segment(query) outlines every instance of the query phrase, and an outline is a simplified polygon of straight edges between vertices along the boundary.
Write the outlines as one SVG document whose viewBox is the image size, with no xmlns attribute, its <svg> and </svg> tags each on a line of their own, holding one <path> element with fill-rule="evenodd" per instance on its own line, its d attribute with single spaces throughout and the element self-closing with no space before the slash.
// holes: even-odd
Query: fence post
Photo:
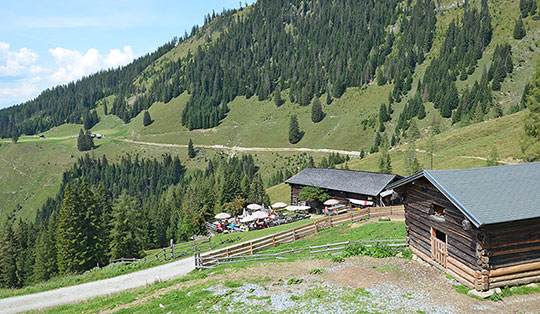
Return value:
<svg viewBox="0 0 540 314">
<path fill-rule="evenodd" d="M 272 237 L 273 244 L 274 248 L 276 246 L 275 237 L 275 233 Z"/>
<path fill-rule="evenodd" d="M 229 257 L 229 248 L 226 248 L 226 257 Z"/>
<path fill-rule="evenodd" d="M 296 241 L 296 229 L 293 229 L 293 240 Z"/>
<path fill-rule="evenodd" d="M 173 239 L 170 239 L 171 255 L 171 259 L 174 259 L 174 244 Z"/>
<path fill-rule="evenodd" d="M 330 219 L 330 227 L 333 227 L 333 220 L 331 216 Z"/>
<path fill-rule="evenodd" d="M 253 245 L 251 240 L 250 243 L 250 254 L 253 255 Z"/>
<path fill-rule="evenodd" d="M 210 250 L 211 248 L 212 250 L 211 238 L 213 237 L 209 237 L 208 240 Z"/>
</svg>

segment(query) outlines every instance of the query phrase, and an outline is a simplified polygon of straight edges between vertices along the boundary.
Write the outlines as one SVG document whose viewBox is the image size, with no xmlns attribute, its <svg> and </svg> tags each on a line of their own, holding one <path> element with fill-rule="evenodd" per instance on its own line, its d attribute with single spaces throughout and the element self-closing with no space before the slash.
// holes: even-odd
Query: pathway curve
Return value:
<svg viewBox="0 0 540 314">
<path fill-rule="evenodd" d="M 170 280 L 181 277 L 194 270 L 194 258 L 192 256 L 177 261 L 155 267 L 116 277 L 58 289 L 33 294 L 0 299 L 0 313 L 14 313 L 45 309 L 67 304 L 80 302 L 87 299 L 100 296 L 104 296 L 135 288 L 142 287 L 157 282 Z"/>
</svg>

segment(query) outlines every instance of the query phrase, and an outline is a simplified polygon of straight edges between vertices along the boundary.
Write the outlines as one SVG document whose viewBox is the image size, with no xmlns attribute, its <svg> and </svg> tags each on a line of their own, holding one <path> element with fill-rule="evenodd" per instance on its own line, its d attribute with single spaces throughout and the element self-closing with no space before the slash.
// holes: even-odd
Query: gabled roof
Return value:
<svg viewBox="0 0 540 314">
<path fill-rule="evenodd" d="M 385 174 L 369 172 L 334 169 L 320 168 L 307 168 L 285 181 L 287 183 L 308 186 L 312 186 L 321 188 L 348 192 L 372 196 L 377 196 L 390 182 L 399 177 L 393 174 Z"/>
<path fill-rule="evenodd" d="M 476 227 L 487 225 L 536 218 L 540 218 L 540 162 L 480 168 L 452 170 L 425 170 L 388 185 L 389 190 L 409 183 L 423 177 L 427 179 L 473 222 Z"/>
</svg>

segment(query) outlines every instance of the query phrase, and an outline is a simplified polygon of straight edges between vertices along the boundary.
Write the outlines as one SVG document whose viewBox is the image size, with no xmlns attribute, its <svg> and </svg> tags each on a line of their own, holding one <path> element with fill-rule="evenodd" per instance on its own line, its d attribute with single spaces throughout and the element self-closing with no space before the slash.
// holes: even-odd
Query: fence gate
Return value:
<svg viewBox="0 0 540 314">
<path fill-rule="evenodd" d="M 434 261 L 435 261 L 441 265 L 446 268 L 447 256 L 447 235 L 438 230 L 431 228 L 431 255 Z"/>
</svg>

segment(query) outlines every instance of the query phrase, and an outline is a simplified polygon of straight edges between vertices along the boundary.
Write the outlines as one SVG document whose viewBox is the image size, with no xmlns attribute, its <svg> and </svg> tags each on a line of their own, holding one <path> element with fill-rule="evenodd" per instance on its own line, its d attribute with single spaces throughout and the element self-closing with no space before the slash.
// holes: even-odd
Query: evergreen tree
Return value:
<svg viewBox="0 0 540 314">
<path fill-rule="evenodd" d="M 380 173 L 391 174 L 392 172 L 391 160 L 390 155 L 388 151 L 388 146 L 386 145 L 382 145 L 381 148 L 381 153 L 379 159 L 379 171 Z"/>
<path fill-rule="evenodd" d="M 526 36 L 526 31 L 523 22 L 523 21 L 521 17 L 517 19 L 514 29 L 513 34 L 514 39 L 519 40 L 520 40 Z"/>
<path fill-rule="evenodd" d="M 110 244 L 109 245 L 110 258 L 115 259 L 123 257 L 138 258 L 142 256 L 143 242 L 143 229 L 141 225 L 143 221 L 142 210 L 139 203 L 136 198 L 129 196 L 125 190 L 114 203 L 112 210 L 112 220 Z"/>
<path fill-rule="evenodd" d="M 498 152 L 495 146 L 494 147 L 493 145 L 488 158 L 486 161 L 486 166 L 497 166 L 499 165 L 498 158 L 499 160 Z"/>
<path fill-rule="evenodd" d="M 190 138 L 188 145 L 188 157 L 191 159 L 195 157 L 196 156 L 196 152 L 194 148 L 192 140 Z"/>
<path fill-rule="evenodd" d="M 312 122 L 317 123 L 323 120 L 324 116 L 324 113 L 323 113 L 321 104 L 318 97 L 315 97 L 312 103 L 311 117 L 312 121 Z"/>
<path fill-rule="evenodd" d="M 407 149 L 406 160 L 406 165 L 407 175 L 411 175 L 417 172 L 422 170 L 422 167 L 418 160 L 416 156 L 416 148 L 414 140 L 409 139 L 408 150 Z"/>
<path fill-rule="evenodd" d="M 304 132 L 300 131 L 298 121 L 296 115 L 292 114 L 290 119 L 289 132 L 289 143 L 294 144 L 298 143 L 302 138 L 303 137 L 303 133 Z"/>
<path fill-rule="evenodd" d="M 57 272 L 57 267 L 56 248 L 55 244 L 56 240 L 56 215 L 53 213 L 48 222 L 41 224 L 35 247 L 35 260 L 33 268 L 33 280 L 37 282 L 48 280 L 54 276 Z"/>
<path fill-rule="evenodd" d="M 14 288 L 18 287 L 17 269 L 16 258 L 16 250 L 15 235 L 10 220 L 4 223 L 2 232 L 0 235 L 1 236 L 0 249 L 0 286 L 7 288 Z"/>
<path fill-rule="evenodd" d="M 281 90 L 279 86 L 279 84 L 274 91 L 274 102 L 277 108 L 284 104 L 285 101 L 282 99 L 281 94 Z"/>
<path fill-rule="evenodd" d="M 19 136 L 19 132 L 17 128 L 18 127 L 13 126 L 11 130 L 11 138 L 13 143 L 16 144 L 18 142 Z"/>
<path fill-rule="evenodd" d="M 145 127 L 149 125 L 153 122 L 149 113 L 148 110 L 146 110 L 144 111 L 143 122 L 143 126 Z"/>
<path fill-rule="evenodd" d="M 88 247 L 87 236 L 84 231 L 84 222 L 82 209 L 78 191 L 72 188 L 68 185 L 65 189 L 63 202 L 59 212 L 57 230 L 57 240 L 56 244 L 57 252 L 57 260 L 58 270 L 60 274 L 77 273 L 84 271 L 85 257 L 84 255 Z"/>
<path fill-rule="evenodd" d="M 527 161 L 540 161 L 540 66 L 537 66 L 535 77 L 529 84 L 526 106 L 529 110 L 525 118 L 523 126 L 524 130 L 524 135 L 521 142 L 521 150 L 524 156 Z"/>
</svg>

